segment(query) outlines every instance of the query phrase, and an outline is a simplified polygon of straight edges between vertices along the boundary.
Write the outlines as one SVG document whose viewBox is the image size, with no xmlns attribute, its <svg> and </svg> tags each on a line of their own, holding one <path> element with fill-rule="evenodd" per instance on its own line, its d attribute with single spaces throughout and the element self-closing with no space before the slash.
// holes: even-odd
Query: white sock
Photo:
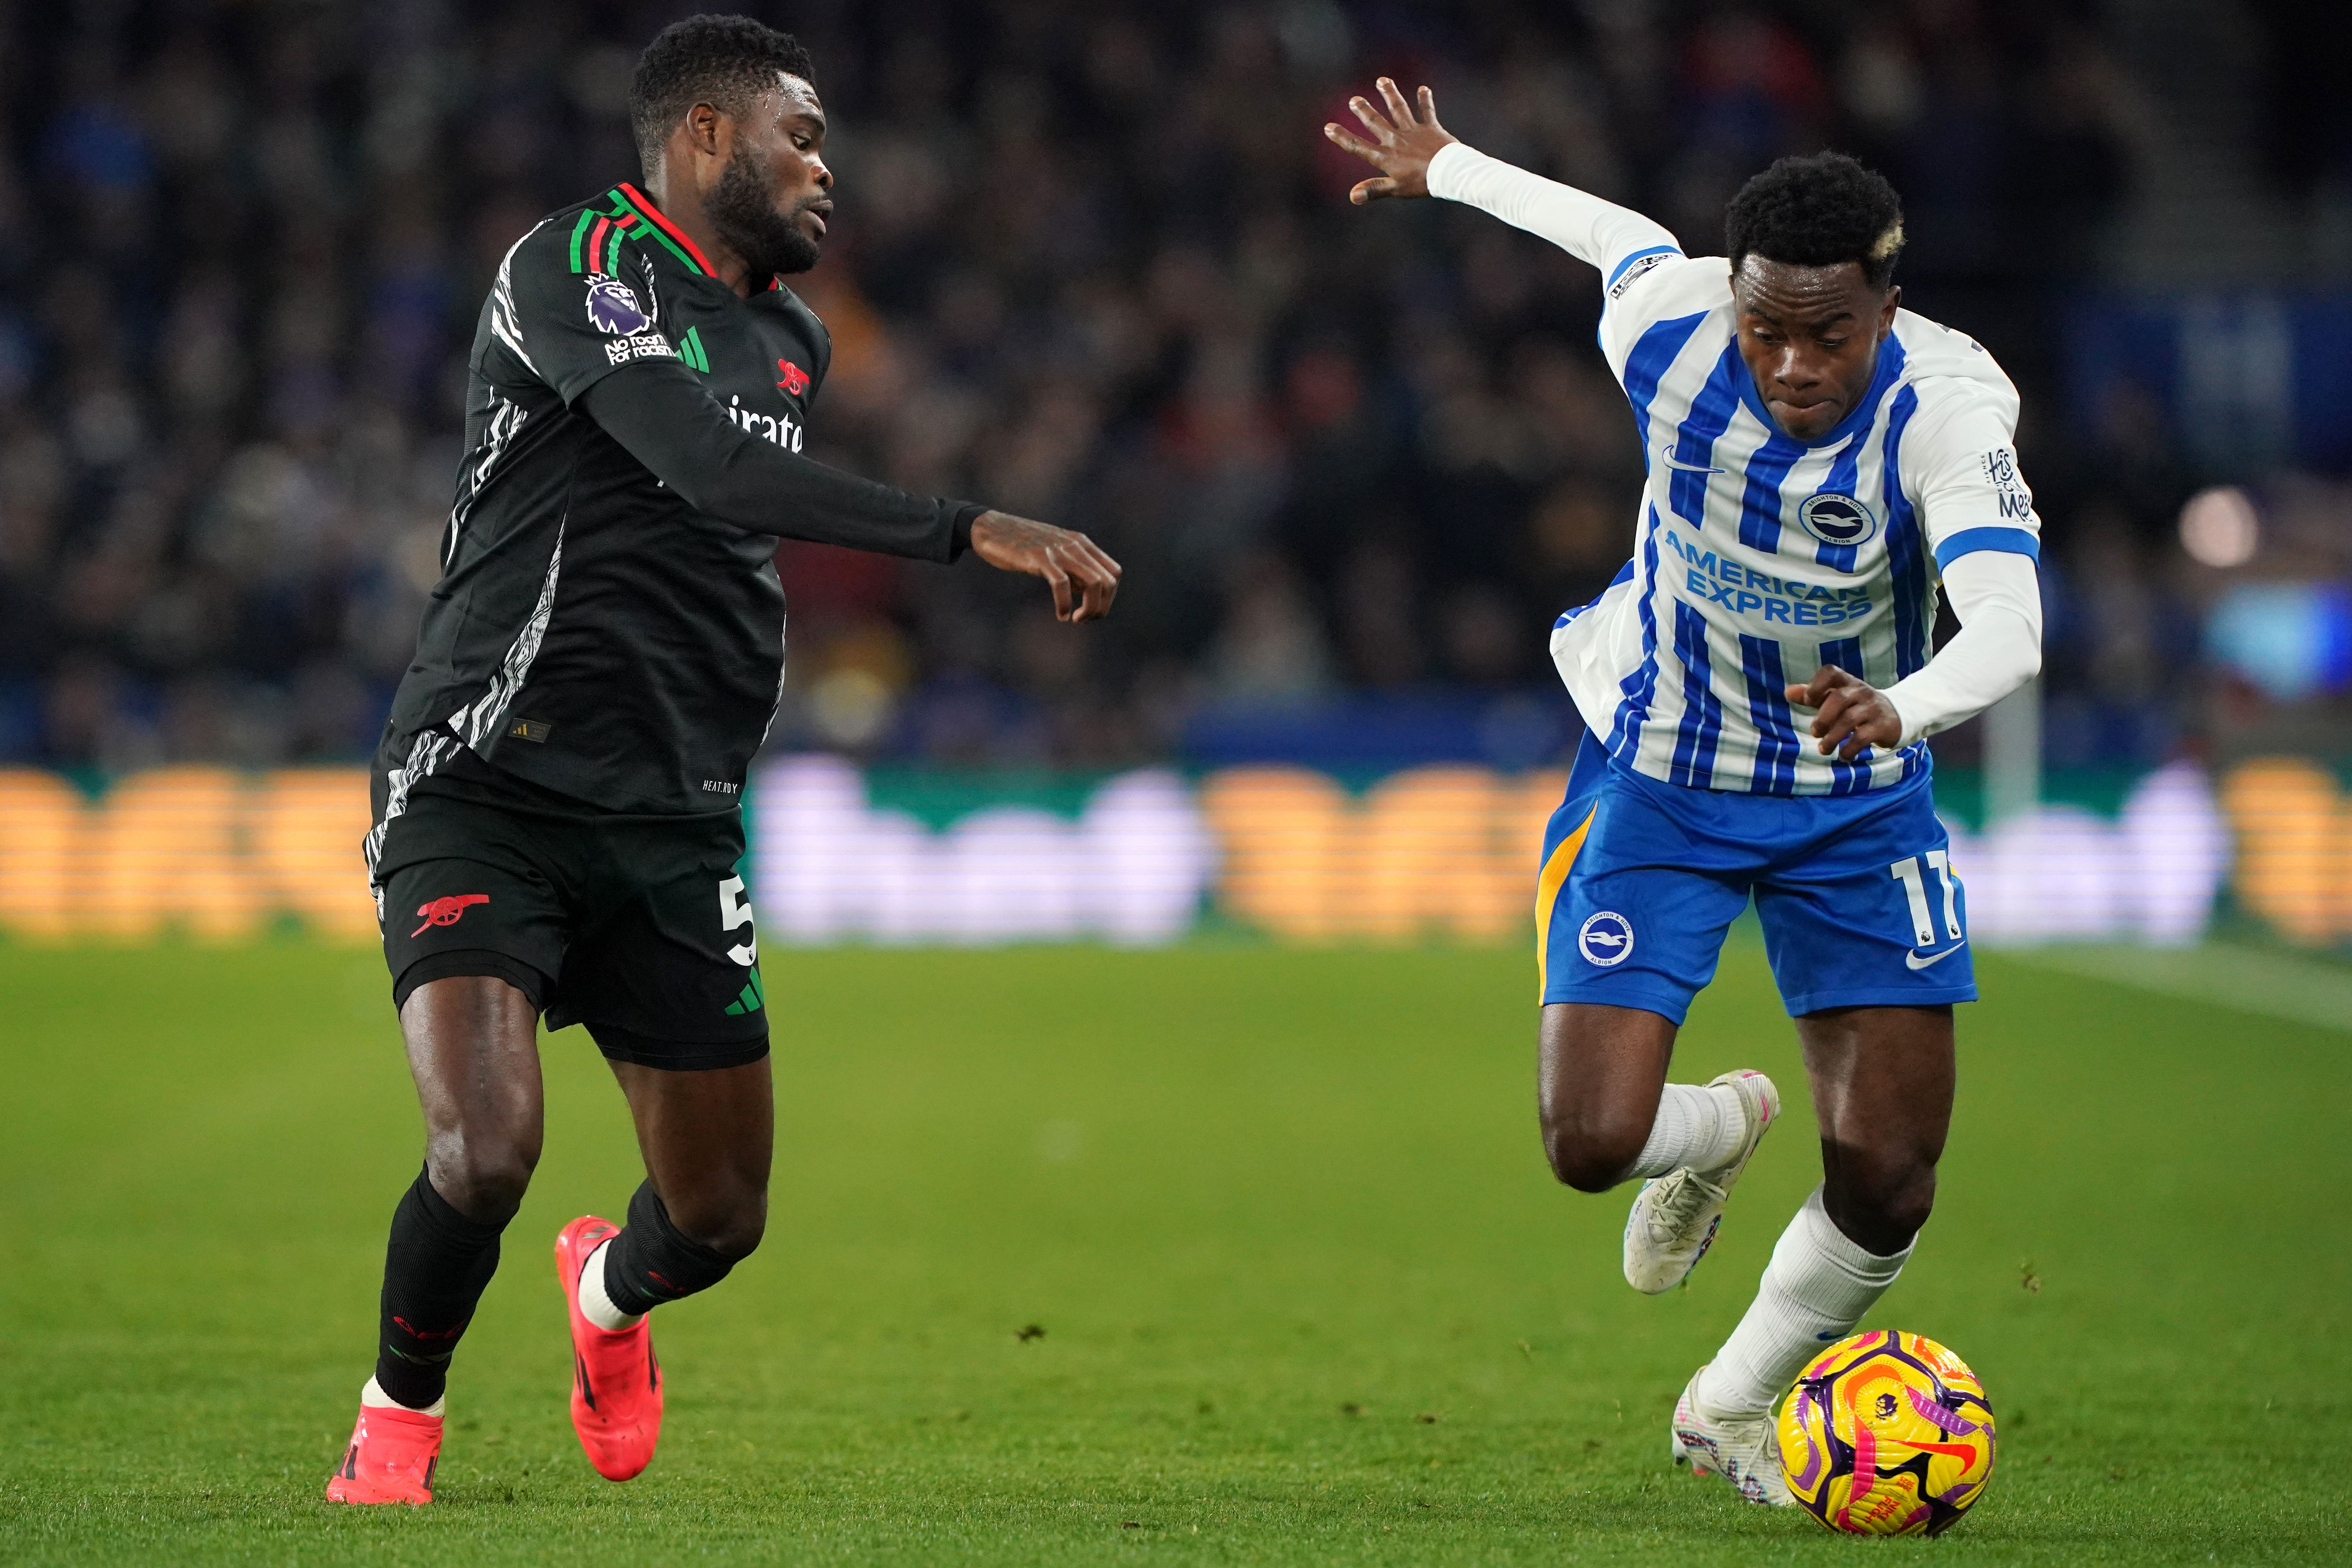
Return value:
<svg viewBox="0 0 2352 1568">
<path fill-rule="evenodd" d="M 1764 1272 L 1758 1296 L 1696 1384 L 1694 1397 L 1703 1413 L 1719 1417 L 1769 1412 L 1810 1358 L 1849 1333 L 1900 1273 L 1913 1247 L 1888 1258 L 1870 1253 L 1845 1237 L 1827 1215 L 1817 1187 L 1779 1239 Z"/>
<path fill-rule="evenodd" d="M 446 1394 L 429 1406 L 418 1411 L 395 1400 L 382 1389 L 374 1377 L 371 1376 L 360 1394 L 362 1406 L 397 1409 L 438 1417 L 446 1415 Z"/>
<path fill-rule="evenodd" d="M 641 1321 L 642 1315 L 625 1314 L 614 1304 L 606 1289 L 605 1278 L 606 1251 L 614 1243 L 608 1238 L 593 1251 L 583 1269 L 578 1284 L 578 1300 L 582 1311 L 591 1323 L 603 1330 L 616 1331 L 631 1328 Z"/>
<path fill-rule="evenodd" d="M 1626 1179 L 1658 1177 L 1687 1165 L 1703 1171 L 1723 1164 L 1733 1156 L 1747 1129 L 1738 1093 L 1729 1085 L 1696 1086 L 1669 1083 L 1664 1088 L 1648 1140 L 1625 1175 Z"/>
</svg>

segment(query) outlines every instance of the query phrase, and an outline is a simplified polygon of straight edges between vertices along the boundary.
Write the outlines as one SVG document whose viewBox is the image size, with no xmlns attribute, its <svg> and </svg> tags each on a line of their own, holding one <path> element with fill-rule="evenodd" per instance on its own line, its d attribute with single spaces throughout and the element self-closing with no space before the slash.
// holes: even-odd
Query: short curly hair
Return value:
<svg viewBox="0 0 2352 1568">
<path fill-rule="evenodd" d="M 1860 265 L 1868 286 L 1882 293 L 1889 287 L 1905 238 L 1900 197 L 1886 179 L 1846 154 L 1828 151 L 1810 156 L 1785 156 L 1748 180 L 1728 205 L 1726 221 L 1726 247 L 1734 273 L 1750 253 L 1772 261 L 1799 266 L 1832 266 L 1850 261 Z"/>
<path fill-rule="evenodd" d="M 743 115 L 760 94 L 775 86 L 779 73 L 814 82 L 813 63 L 807 49 L 793 37 L 743 16 L 701 14 L 673 22 L 656 36 L 635 67 L 628 99 L 633 134 L 648 177 L 660 162 L 669 136 L 684 114 L 697 102 L 707 102 L 730 115 Z"/>
</svg>

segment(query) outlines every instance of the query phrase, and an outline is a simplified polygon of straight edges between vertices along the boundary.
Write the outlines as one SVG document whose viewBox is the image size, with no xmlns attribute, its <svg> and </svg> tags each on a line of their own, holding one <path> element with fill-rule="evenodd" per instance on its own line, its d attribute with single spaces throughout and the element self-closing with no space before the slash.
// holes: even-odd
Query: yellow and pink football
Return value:
<svg viewBox="0 0 2352 1568">
<path fill-rule="evenodd" d="M 1966 1363 L 1940 1344 L 1916 1334 L 1877 1331 L 1853 1336 L 1829 1348 L 1801 1373 L 1778 1418 L 1778 1444 L 1785 1478 L 1798 1502 L 1831 1529 L 1867 1535 L 1937 1534 L 1956 1522 L 1981 1496 L 1995 1463 L 1995 1418 L 1980 1383 Z"/>
</svg>

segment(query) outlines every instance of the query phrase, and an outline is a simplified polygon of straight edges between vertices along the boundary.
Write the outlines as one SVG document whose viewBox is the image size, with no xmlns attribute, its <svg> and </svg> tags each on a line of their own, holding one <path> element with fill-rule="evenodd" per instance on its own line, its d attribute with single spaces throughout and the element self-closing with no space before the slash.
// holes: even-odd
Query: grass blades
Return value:
<svg viewBox="0 0 2352 1568">
<path fill-rule="evenodd" d="M 1766 1144 L 1688 1287 L 1645 1300 L 1618 1278 L 1625 1194 L 1584 1199 L 1550 1183 L 1534 1135 L 1532 969 L 1521 953 L 1181 950 L 769 953 L 782 1144 L 768 1245 L 719 1289 L 656 1318 L 670 1397 L 662 1453 L 644 1478 L 616 1488 L 590 1472 L 564 1417 L 568 1352 L 545 1247 L 574 1213 L 618 1214 L 639 1174 L 622 1103 L 582 1030 L 547 1038 L 548 1153 L 457 1367 L 437 1504 L 426 1510 L 339 1510 L 320 1500 L 369 1369 L 384 1224 L 419 1159 L 420 1135 L 378 959 L 286 944 L 221 952 L 0 951 L 0 1063 L 6 1086 L 0 1235 L 0 1537 L 13 1563 L 1809 1563 L 1873 1550 L 1669 1468 L 1664 1425 L 1675 1393 L 1739 1314 L 1772 1242 L 1819 1173 L 1802 1113 Z M 1983 955 L 1985 1002 L 1963 1010 L 1961 1100 L 1937 1212 L 1907 1273 L 1870 1321 L 1944 1340 L 1983 1374 L 2002 1423 L 2000 1468 L 1976 1514 L 1932 1548 L 1940 1563 L 2336 1563 L 2352 1555 L 2346 1485 L 2326 1467 L 2352 1436 L 2343 1108 L 2352 1096 L 2352 1035 Z M 1758 1066 L 1806 1110 L 1793 1037 L 1754 948 L 1735 947 L 1683 1037 L 1678 1079 Z"/>
</svg>

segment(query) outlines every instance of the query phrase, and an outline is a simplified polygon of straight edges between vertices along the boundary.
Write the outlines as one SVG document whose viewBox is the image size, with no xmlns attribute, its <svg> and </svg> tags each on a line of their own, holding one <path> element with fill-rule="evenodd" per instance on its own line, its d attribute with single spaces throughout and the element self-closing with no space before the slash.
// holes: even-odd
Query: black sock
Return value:
<svg viewBox="0 0 2352 1568">
<path fill-rule="evenodd" d="M 499 1237 L 507 1223 L 483 1224 L 459 1213 L 432 1186 L 427 1173 L 422 1172 L 397 1205 L 391 1229 L 380 1305 L 381 1329 L 376 1383 L 385 1394 L 415 1410 L 428 1407 L 443 1396 L 450 1357 L 497 1266 Z"/>
<path fill-rule="evenodd" d="M 667 1209 L 648 1181 L 641 1184 L 630 1201 L 626 1224 L 605 1254 L 605 1290 L 617 1310 L 633 1316 L 645 1314 L 656 1305 L 688 1296 L 715 1285 L 730 1272 L 733 1262 L 717 1251 L 682 1235 L 673 1224 Z"/>
</svg>

